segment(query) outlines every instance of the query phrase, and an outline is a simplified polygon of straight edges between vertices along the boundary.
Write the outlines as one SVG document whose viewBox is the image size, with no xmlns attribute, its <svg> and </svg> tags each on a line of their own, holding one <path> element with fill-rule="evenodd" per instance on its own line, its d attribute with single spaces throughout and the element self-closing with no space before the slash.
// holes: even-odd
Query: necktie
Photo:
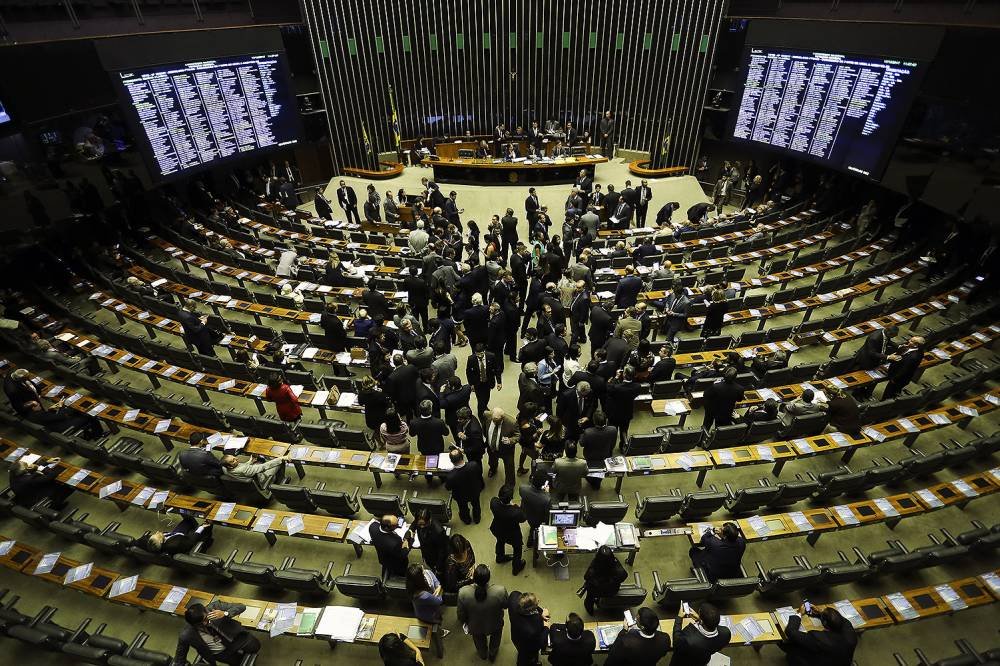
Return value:
<svg viewBox="0 0 1000 666">
<path fill-rule="evenodd" d="M 501 430 L 500 424 L 494 422 L 493 429 L 491 447 L 494 451 L 498 449 Z"/>
<path fill-rule="evenodd" d="M 487 375 L 485 356 L 480 357 L 480 372 L 481 374 L 480 381 L 486 381 L 486 373 Z"/>
</svg>

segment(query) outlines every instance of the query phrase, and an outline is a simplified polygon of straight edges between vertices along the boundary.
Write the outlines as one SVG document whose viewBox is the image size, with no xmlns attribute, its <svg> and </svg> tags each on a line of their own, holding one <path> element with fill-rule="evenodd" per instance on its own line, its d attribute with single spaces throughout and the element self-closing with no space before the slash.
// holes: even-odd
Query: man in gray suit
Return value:
<svg viewBox="0 0 1000 666">
<path fill-rule="evenodd" d="M 184 616 L 188 624 L 182 631 L 178 639 L 173 665 L 186 666 L 189 649 L 193 647 L 202 659 L 211 664 L 223 663 L 228 664 L 240 664 L 246 655 L 257 653 L 261 647 L 259 641 L 247 632 L 236 618 L 246 610 L 246 605 L 235 603 L 228 603 L 216 600 L 206 605 L 194 603 L 187 607 Z"/>
<path fill-rule="evenodd" d="M 284 470 L 285 463 L 291 459 L 290 454 L 256 463 L 249 460 L 241 462 L 234 455 L 225 455 L 221 462 L 230 476 L 253 479 L 261 489 L 266 489 L 274 481 L 281 482 L 285 479 Z"/>
<path fill-rule="evenodd" d="M 459 589 L 457 601 L 457 619 L 467 627 L 468 632 L 472 637 L 478 654 L 481 659 L 494 661 L 499 651 L 504 623 L 504 613 L 508 594 L 504 586 L 490 583 L 491 572 L 488 566 L 482 563 L 476 566 L 473 575 L 473 585 L 467 585 Z"/>
<path fill-rule="evenodd" d="M 555 476 L 554 483 L 554 493 L 558 501 L 575 501 L 579 498 L 582 480 L 588 475 L 588 467 L 585 461 L 576 457 L 577 447 L 575 443 L 571 442 L 566 445 L 564 456 L 555 460 L 553 467 Z"/>
</svg>

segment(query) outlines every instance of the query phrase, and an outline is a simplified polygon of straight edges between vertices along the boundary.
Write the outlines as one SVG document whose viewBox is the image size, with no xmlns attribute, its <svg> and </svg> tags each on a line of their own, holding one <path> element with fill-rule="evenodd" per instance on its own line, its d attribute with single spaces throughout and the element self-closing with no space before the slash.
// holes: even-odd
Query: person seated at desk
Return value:
<svg viewBox="0 0 1000 666">
<path fill-rule="evenodd" d="M 761 351 L 756 355 L 751 363 L 751 370 L 758 379 L 764 378 L 768 370 L 785 368 L 788 364 L 788 360 L 787 353 L 781 349 L 772 353 Z"/>
<path fill-rule="evenodd" d="M 565 624 L 552 624 L 549 631 L 550 648 L 548 658 L 549 663 L 553 666 L 589 666 L 593 664 L 593 655 L 597 646 L 596 637 L 592 631 L 585 629 L 583 620 L 575 613 L 569 613 Z"/>
<path fill-rule="evenodd" d="M 585 592 L 584 603 L 585 608 L 590 615 L 594 615 L 594 604 L 600 597 L 611 596 L 617 594 L 622 584 L 627 579 L 628 574 L 609 546 L 603 544 L 597 551 L 584 575 L 584 583 L 582 588 Z"/>
<path fill-rule="evenodd" d="M 184 614 L 188 626 L 183 629 L 179 637 L 173 662 L 174 666 L 186 666 L 188 652 L 192 646 L 201 658 L 210 664 L 224 663 L 233 665 L 240 664 L 246 656 L 258 653 L 262 645 L 235 618 L 246 611 L 246 606 L 238 603 L 231 603 L 215 600 L 206 605 L 196 603 L 189 605 Z"/>
<path fill-rule="evenodd" d="M 104 431 L 99 420 L 95 417 L 74 410 L 63 405 L 65 401 L 61 400 L 46 410 L 38 401 L 28 401 L 24 406 L 27 410 L 23 417 L 27 421 L 41 425 L 54 432 L 63 432 L 69 429 L 80 430 L 83 437 L 88 440 L 96 440 L 104 435 Z"/>
<path fill-rule="evenodd" d="M 778 418 L 779 407 L 781 403 L 773 398 L 768 398 L 764 403 L 748 408 L 743 417 L 743 423 L 750 424 L 756 422 L 770 421 Z"/>
<path fill-rule="evenodd" d="M 475 157 L 478 159 L 489 159 L 491 156 L 491 152 L 488 144 L 486 140 L 481 140 L 478 145 L 476 150 Z"/>
<path fill-rule="evenodd" d="M 420 650 L 409 637 L 402 633 L 391 632 L 382 636 L 378 643 L 379 655 L 383 662 L 384 666 L 424 666 L 424 661 Z"/>
<path fill-rule="evenodd" d="M 182 469 L 189 474 L 204 477 L 220 477 L 225 472 L 222 463 L 211 451 L 206 449 L 207 434 L 199 431 L 191 434 L 189 438 L 189 448 L 179 453 L 177 457 L 177 461 Z"/>
<path fill-rule="evenodd" d="M 287 453 L 283 456 L 254 462 L 252 458 L 241 463 L 235 455 L 224 455 L 221 462 L 231 476 L 239 478 L 253 479 L 261 489 L 267 489 L 272 482 L 281 483 L 285 482 L 285 464 L 291 460 L 291 454 Z"/>
<path fill-rule="evenodd" d="M 12 409 L 20 416 L 24 417 L 29 411 L 28 403 L 35 402 L 41 404 L 41 396 L 36 386 L 30 379 L 29 372 L 21 367 L 12 371 L 4 378 L 3 389 Z"/>
<path fill-rule="evenodd" d="M 740 534 L 736 523 L 726 521 L 720 529 L 707 529 L 698 544 L 691 547 L 689 553 L 693 566 L 704 570 L 707 579 L 714 584 L 719 578 L 733 578 L 742 576 L 740 567 L 746 544 L 744 537 Z"/>
<path fill-rule="evenodd" d="M 786 653 L 788 666 L 850 666 L 853 662 L 853 655 L 857 645 L 858 637 L 853 625 L 831 606 L 827 606 L 820 612 L 813 610 L 806 613 L 803 606 L 799 608 L 799 615 L 790 615 L 785 632 L 786 640 L 778 645 Z M 807 614 L 820 620 L 823 630 L 801 631 L 801 614 Z"/>
<path fill-rule="evenodd" d="M 781 420 L 783 426 L 787 427 L 796 416 L 805 416 L 811 414 L 820 413 L 824 411 L 824 407 L 818 403 L 814 402 L 815 394 L 812 389 L 806 389 L 800 396 L 787 403 L 782 404 L 782 413 Z"/>
<path fill-rule="evenodd" d="M 385 514 L 377 525 L 371 525 L 369 532 L 371 542 L 376 551 L 379 562 L 387 575 L 396 576 L 405 576 L 409 565 L 408 558 L 411 547 L 411 538 L 408 532 L 406 538 L 400 537 L 396 532 L 403 520 L 395 515 Z"/>
<path fill-rule="evenodd" d="M 505 144 L 505 147 L 503 153 L 503 159 L 506 161 L 511 162 L 520 157 L 518 149 L 516 144 L 512 143 Z"/>
<path fill-rule="evenodd" d="M 670 648 L 670 638 L 666 633 L 659 631 L 659 619 L 654 611 L 646 607 L 638 609 L 636 625 L 629 629 L 621 631 L 609 649 L 609 654 L 604 666 L 654 666 L 666 655 Z"/>
<path fill-rule="evenodd" d="M 669 666 L 707 666 L 714 655 L 729 644 L 732 632 L 725 626 L 720 626 L 720 613 L 713 604 L 705 602 L 700 605 L 697 614 L 691 612 L 678 615 L 675 619 L 673 629 L 673 654 Z M 684 618 L 691 618 L 695 621 L 686 627 L 682 626 Z"/>
<path fill-rule="evenodd" d="M 46 498 L 51 499 L 51 507 L 58 510 L 64 507 L 67 499 L 74 491 L 73 487 L 60 483 L 56 479 L 60 472 L 58 465 L 60 458 L 56 457 L 29 463 L 19 459 L 11 468 L 9 474 L 9 487 L 16 505 L 29 508 Z"/>
<path fill-rule="evenodd" d="M 213 543 L 213 525 L 207 524 L 199 525 L 196 519 L 191 515 L 184 513 L 179 523 L 170 530 L 165 532 L 160 530 L 148 533 L 136 540 L 134 545 L 143 550 L 153 553 L 161 553 L 171 555 L 182 553 L 189 553 L 200 543 L 204 544 L 199 552 L 206 553 Z"/>
</svg>

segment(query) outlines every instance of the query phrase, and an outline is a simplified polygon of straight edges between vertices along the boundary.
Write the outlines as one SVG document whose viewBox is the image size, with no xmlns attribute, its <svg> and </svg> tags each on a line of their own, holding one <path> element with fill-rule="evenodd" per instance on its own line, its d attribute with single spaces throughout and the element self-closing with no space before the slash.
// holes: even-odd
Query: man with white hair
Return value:
<svg viewBox="0 0 1000 666">
<path fill-rule="evenodd" d="M 482 420 L 489 464 L 488 476 L 492 479 L 496 474 L 499 461 L 503 461 L 504 473 L 504 485 L 513 488 L 515 483 L 514 450 L 519 438 L 518 426 L 512 417 L 499 407 L 495 407 L 490 410 L 482 412 Z"/>
<path fill-rule="evenodd" d="M 424 222 L 421 220 L 416 220 L 416 228 L 409 233 L 407 240 L 408 245 L 411 251 L 415 255 L 421 255 L 429 242 L 429 235 L 424 229 Z"/>
<path fill-rule="evenodd" d="M 456 319 L 462 323 L 466 335 L 474 349 L 479 343 L 488 344 L 488 332 L 489 312 L 483 303 L 482 293 L 476 292 L 471 295 L 471 307 L 462 311 Z"/>
</svg>

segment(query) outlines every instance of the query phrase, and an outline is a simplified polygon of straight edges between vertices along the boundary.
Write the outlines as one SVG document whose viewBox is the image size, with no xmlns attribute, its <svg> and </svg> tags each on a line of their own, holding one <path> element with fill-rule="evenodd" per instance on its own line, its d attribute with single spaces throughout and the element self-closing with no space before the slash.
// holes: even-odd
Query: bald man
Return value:
<svg viewBox="0 0 1000 666">
<path fill-rule="evenodd" d="M 896 397 L 913 379 L 920 366 L 923 356 L 923 349 L 926 342 L 922 336 L 913 336 L 893 354 L 887 357 L 889 364 L 886 372 L 888 379 L 882 398 L 883 400 Z"/>
</svg>

